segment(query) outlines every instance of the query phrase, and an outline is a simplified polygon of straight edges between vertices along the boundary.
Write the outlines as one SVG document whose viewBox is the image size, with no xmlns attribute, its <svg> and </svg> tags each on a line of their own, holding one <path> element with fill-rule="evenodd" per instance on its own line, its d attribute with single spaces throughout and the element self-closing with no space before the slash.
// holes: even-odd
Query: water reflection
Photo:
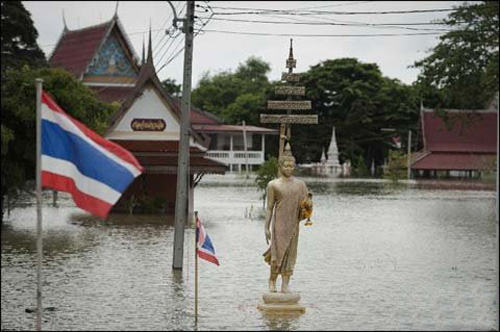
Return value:
<svg viewBox="0 0 500 332">
<path fill-rule="evenodd" d="M 293 331 L 299 329 L 299 321 L 302 315 L 295 313 L 296 314 L 291 313 L 283 314 L 285 313 L 278 314 L 262 313 L 262 318 L 267 328 L 267 329 L 275 331 Z"/>
<path fill-rule="evenodd" d="M 251 182 L 241 178 L 214 178 L 204 178 L 195 192 L 195 205 L 214 244 L 221 267 L 200 261 L 199 324 L 194 327 L 194 230 L 187 228 L 185 237 L 184 270 L 172 271 L 173 223 L 163 216 L 142 216 L 112 215 L 105 223 L 74 208 L 69 198 L 60 195 L 57 208 L 51 207 L 50 195 L 44 208 L 44 253 L 43 280 L 44 306 L 56 309 L 44 314 L 43 330 L 378 330 L 491 330 L 495 322 L 496 299 L 495 192 L 480 190 L 447 190 L 435 187 L 423 189 L 412 183 L 393 185 L 386 181 L 348 181 L 306 178 L 306 182 L 314 193 L 314 226 L 301 229 L 296 270 L 291 281 L 291 288 L 301 293 L 301 304 L 306 307 L 306 313 L 297 317 L 265 315 L 256 308 L 267 287 L 268 267 L 261 258 L 265 250 L 264 221 L 259 215 L 262 205 L 261 194 Z M 32 330 L 35 326 L 35 316 L 24 309 L 36 306 L 36 210 L 30 197 L 20 206 L 15 207 L 2 226 L 2 323 L 1 330 Z M 247 216 L 252 205 L 253 217 Z"/>
</svg>

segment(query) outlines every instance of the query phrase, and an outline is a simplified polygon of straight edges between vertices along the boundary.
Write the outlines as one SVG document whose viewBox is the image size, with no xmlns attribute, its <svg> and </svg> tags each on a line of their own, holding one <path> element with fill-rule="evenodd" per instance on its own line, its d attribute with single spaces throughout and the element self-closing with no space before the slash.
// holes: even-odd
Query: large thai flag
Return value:
<svg viewBox="0 0 500 332">
<path fill-rule="evenodd" d="M 197 227 L 196 232 L 197 248 L 197 252 L 199 257 L 206 260 L 219 266 L 219 262 L 216 256 L 214 247 L 199 218 L 196 215 L 196 225 Z"/>
<path fill-rule="evenodd" d="M 102 218 L 106 218 L 111 208 L 119 199 L 124 191 L 143 170 L 143 168 L 131 153 L 120 146 L 105 139 L 94 132 L 78 121 L 67 114 L 43 91 L 41 109 L 42 117 L 42 145 L 41 158 L 42 186 L 70 193 L 76 205 L 92 214 Z"/>
</svg>

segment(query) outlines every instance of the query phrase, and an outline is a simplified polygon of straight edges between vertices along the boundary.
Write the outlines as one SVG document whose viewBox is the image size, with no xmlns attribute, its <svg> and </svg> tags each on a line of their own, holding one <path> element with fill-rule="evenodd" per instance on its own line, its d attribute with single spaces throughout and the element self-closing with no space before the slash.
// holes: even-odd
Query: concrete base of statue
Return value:
<svg viewBox="0 0 500 332">
<path fill-rule="evenodd" d="M 262 311 L 268 313 L 305 313 L 305 307 L 299 304 L 300 298 L 300 293 L 295 293 L 269 292 L 264 294 L 263 295 L 263 303 L 259 303 L 257 307 Z"/>
</svg>

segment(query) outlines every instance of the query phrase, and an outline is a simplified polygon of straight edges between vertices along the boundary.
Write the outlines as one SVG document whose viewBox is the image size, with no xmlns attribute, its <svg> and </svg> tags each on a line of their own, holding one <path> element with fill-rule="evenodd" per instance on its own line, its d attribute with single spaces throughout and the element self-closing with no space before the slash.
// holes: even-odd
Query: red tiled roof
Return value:
<svg viewBox="0 0 500 332">
<path fill-rule="evenodd" d="M 167 166 L 165 165 L 173 166 L 177 166 L 178 162 L 178 156 L 137 156 L 138 160 L 142 166 L 161 166 L 159 165 Z M 225 165 L 211 159 L 197 156 L 190 156 L 190 166 L 223 166 L 225 169 Z"/>
<path fill-rule="evenodd" d="M 171 141 L 149 140 L 111 140 L 133 153 L 136 152 L 171 152 L 177 154 L 179 147 L 179 141 Z M 190 150 L 191 153 L 205 153 L 197 147 L 192 146 L 191 145 Z"/>
<path fill-rule="evenodd" d="M 99 25 L 77 30 L 64 32 L 49 61 L 51 67 L 62 67 L 75 75 L 75 76 L 79 77 L 85 72 L 86 68 L 103 40 L 108 29 L 113 20 Z"/>
<path fill-rule="evenodd" d="M 147 173 L 158 173 L 177 174 L 178 154 L 179 141 L 144 141 L 122 140 L 112 140 L 133 153 L 141 165 L 145 167 Z M 196 147 L 190 147 L 190 162 L 189 169 L 191 174 L 202 172 L 207 173 L 224 174 L 226 170 L 226 165 L 203 156 L 205 153 Z M 160 155 L 146 155 L 154 152 L 162 154 Z"/>
<path fill-rule="evenodd" d="M 453 128 L 448 130 L 442 118 L 426 110 L 423 114 L 423 126 L 425 138 L 425 149 L 430 151 L 449 152 L 482 152 L 495 153 L 497 150 L 496 138 L 498 129 L 497 124 L 497 112 L 463 111 L 448 111 L 448 115 L 451 119 L 450 123 L 454 123 Z"/>
<path fill-rule="evenodd" d="M 230 132 L 243 133 L 243 126 L 235 125 L 204 125 L 194 124 L 193 127 L 196 130 L 202 132 L 209 132 L 213 133 L 218 132 Z M 246 126 L 245 130 L 249 133 L 275 134 L 277 134 L 279 130 L 261 127 L 251 126 Z"/>
<path fill-rule="evenodd" d="M 432 152 L 419 160 L 412 164 L 411 168 L 417 170 L 462 170 L 460 171 L 469 170 L 479 170 L 492 169 L 496 158 L 496 154 L 472 153 L 454 153 Z"/>
<path fill-rule="evenodd" d="M 206 124 L 217 125 L 219 122 L 215 119 L 214 118 L 207 115 L 206 113 L 194 108 L 192 108 L 190 112 L 190 120 L 192 124 Z"/>
<path fill-rule="evenodd" d="M 122 102 L 127 99 L 130 94 L 134 91 L 134 87 L 121 87 L 99 86 L 90 86 L 90 88 L 96 92 L 100 101 L 110 103 L 115 101 Z"/>
</svg>

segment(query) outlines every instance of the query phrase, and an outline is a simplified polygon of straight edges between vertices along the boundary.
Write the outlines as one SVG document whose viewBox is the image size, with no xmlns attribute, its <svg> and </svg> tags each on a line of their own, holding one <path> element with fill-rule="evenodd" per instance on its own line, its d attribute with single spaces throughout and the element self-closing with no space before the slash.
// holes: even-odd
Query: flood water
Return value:
<svg viewBox="0 0 500 332">
<path fill-rule="evenodd" d="M 43 224 L 44 248 L 43 271 L 43 305 L 46 309 L 43 318 L 42 330 L 348 330 L 497 330 L 496 231 L 496 192 L 489 190 L 466 190 L 427 188 L 412 183 L 396 185 L 383 181 L 303 178 L 314 195 L 313 227 L 301 226 L 297 263 L 290 284 L 292 290 L 300 293 L 306 313 L 299 316 L 282 316 L 264 315 L 256 307 L 267 288 L 269 269 L 261 257 L 266 248 L 260 193 L 252 183 L 239 176 L 206 176 L 195 190 L 195 207 L 216 249 L 220 267 L 204 261 L 199 261 L 199 324 L 194 326 L 194 229 L 186 229 L 183 271 L 177 274 L 172 271 L 173 226 L 160 216 L 112 216 L 106 223 L 90 217 L 76 207 L 67 196 L 60 194 L 57 208 L 51 206 L 51 192 L 44 195 Z M 33 198 L 27 198 L 4 217 L 1 235 L 1 330 L 35 330 L 37 314 L 24 311 L 36 307 L 36 209 Z"/>
</svg>

